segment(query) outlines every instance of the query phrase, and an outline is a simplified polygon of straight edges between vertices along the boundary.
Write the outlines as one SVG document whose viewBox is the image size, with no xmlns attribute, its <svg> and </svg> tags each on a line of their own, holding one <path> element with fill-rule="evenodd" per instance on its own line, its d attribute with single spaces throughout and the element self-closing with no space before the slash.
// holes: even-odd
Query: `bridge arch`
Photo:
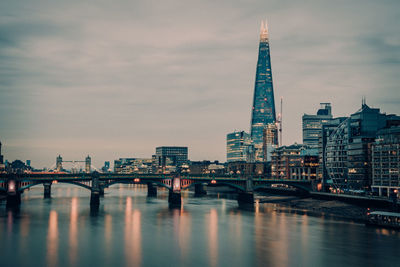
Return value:
<svg viewBox="0 0 400 267">
<path fill-rule="evenodd" d="M 159 187 L 163 187 L 170 190 L 173 188 L 171 187 L 170 187 L 165 184 L 158 181 L 141 181 L 137 183 L 138 182 L 128 181 L 117 181 L 115 180 L 108 183 L 106 183 L 107 187 L 111 186 L 115 184 L 145 184 L 152 183 L 158 186 Z"/>
<path fill-rule="evenodd" d="M 91 187 L 87 185 L 78 182 L 70 181 L 58 181 L 58 183 L 61 183 L 70 184 L 85 188 L 86 189 L 91 190 Z M 47 182 L 35 182 L 30 184 L 29 184 L 25 186 L 18 188 L 18 191 L 21 192 L 34 186 L 46 183 Z"/>
<path fill-rule="evenodd" d="M 227 186 L 234 189 L 245 192 L 246 191 L 245 188 L 239 185 L 230 183 L 228 182 L 219 181 L 215 184 L 210 184 L 210 182 L 200 181 L 196 181 L 184 187 L 181 188 L 184 189 L 188 189 L 195 186 L 195 185 L 199 185 L 199 184 L 203 185 L 205 184 L 210 185 L 213 187 L 223 186 Z"/>
</svg>

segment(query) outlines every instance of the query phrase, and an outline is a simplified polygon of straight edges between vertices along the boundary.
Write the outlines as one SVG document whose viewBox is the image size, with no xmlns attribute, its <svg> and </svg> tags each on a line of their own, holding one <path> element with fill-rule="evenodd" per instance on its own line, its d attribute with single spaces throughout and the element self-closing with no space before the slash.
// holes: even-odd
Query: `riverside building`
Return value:
<svg viewBox="0 0 400 267">
<path fill-rule="evenodd" d="M 288 146 L 283 146 L 275 149 L 272 153 L 271 158 L 271 174 L 272 178 L 277 179 L 304 180 L 314 180 L 317 178 L 318 158 L 318 154 L 317 150 L 304 145 L 295 143 L 295 144 Z"/>
<path fill-rule="evenodd" d="M 304 114 L 302 117 L 303 144 L 308 146 L 312 148 L 318 148 L 319 136 L 321 133 L 323 123 L 328 123 L 332 118 L 331 107 L 331 103 L 321 103 L 321 108 L 316 112 L 318 113 L 314 115 Z"/>
<path fill-rule="evenodd" d="M 179 172 L 182 165 L 186 165 L 188 162 L 188 147 L 172 146 L 162 146 L 156 148 L 156 152 L 155 159 L 157 168 L 157 172 Z"/>
<path fill-rule="evenodd" d="M 392 194 L 398 195 L 400 188 L 400 126 L 396 126 L 378 131 L 376 142 L 372 144 L 371 150 L 372 168 L 372 191 L 380 196 L 389 196 Z"/>
<path fill-rule="evenodd" d="M 362 107 L 356 112 L 339 124 L 327 138 L 325 153 L 325 163 L 328 179 L 332 181 L 332 189 L 340 192 L 350 190 L 369 190 L 372 182 L 371 167 L 371 147 L 375 140 L 378 131 L 400 122 L 400 117 L 390 114 L 380 113 L 379 108 L 371 108 L 363 102 Z"/>
</svg>

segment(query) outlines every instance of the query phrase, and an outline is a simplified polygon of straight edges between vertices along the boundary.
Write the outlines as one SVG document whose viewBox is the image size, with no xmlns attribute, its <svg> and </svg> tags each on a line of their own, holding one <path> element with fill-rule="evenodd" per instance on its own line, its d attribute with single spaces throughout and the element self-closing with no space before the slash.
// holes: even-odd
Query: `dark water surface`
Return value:
<svg viewBox="0 0 400 267">
<path fill-rule="evenodd" d="M 52 199 L 43 199 L 43 189 L 38 187 L 24 193 L 19 212 L 6 210 L 4 201 L 0 206 L 0 266 L 179 266 L 362 266 L 400 266 L 400 232 L 366 227 L 362 224 L 291 213 L 274 211 L 274 204 L 258 204 L 253 211 L 240 210 L 235 200 L 214 197 L 194 198 L 192 193 L 187 192 L 183 193 L 183 207 L 179 209 L 168 209 L 167 191 L 159 191 L 158 198 L 147 198 L 147 189 L 125 186 L 116 186 L 108 189 L 101 203 L 98 214 L 91 214 L 89 203 L 90 192 L 86 190 L 65 185 L 54 185 L 52 189 Z"/>
</svg>

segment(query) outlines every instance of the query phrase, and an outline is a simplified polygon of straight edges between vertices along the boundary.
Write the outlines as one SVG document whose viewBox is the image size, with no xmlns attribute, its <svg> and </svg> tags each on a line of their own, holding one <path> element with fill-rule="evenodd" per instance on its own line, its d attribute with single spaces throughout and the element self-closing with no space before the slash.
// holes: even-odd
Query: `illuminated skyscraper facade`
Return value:
<svg viewBox="0 0 400 267">
<path fill-rule="evenodd" d="M 256 161 L 263 161 L 263 130 L 269 123 L 275 124 L 276 120 L 273 86 L 271 67 L 269 40 L 268 31 L 266 22 L 262 22 L 261 26 L 259 50 L 256 74 L 253 100 L 251 124 L 251 136 L 254 146 L 256 154 L 255 157 Z"/>
<path fill-rule="evenodd" d="M 251 140 L 249 134 L 243 131 L 237 132 L 235 130 L 235 132 L 227 134 L 227 162 L 247 161 L 248 155 L 248 151 L 250 145 L 251 147 Z"/>
</svg>

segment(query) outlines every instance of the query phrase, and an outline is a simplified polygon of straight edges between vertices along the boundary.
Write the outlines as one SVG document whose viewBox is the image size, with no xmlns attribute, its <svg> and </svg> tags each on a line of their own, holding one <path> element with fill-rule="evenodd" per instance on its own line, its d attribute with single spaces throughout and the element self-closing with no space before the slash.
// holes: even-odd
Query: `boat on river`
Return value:
<svg viewBox="0 0 400 267">
<path fill-rule="evenodd" d="M 381 211 L 375 211 L 367 213 L 367 218 L 366 225 L 371 226 L 383 227 L 387 228 L 398 229 L 400 230 L 400 213 Z"/>
</svg>

